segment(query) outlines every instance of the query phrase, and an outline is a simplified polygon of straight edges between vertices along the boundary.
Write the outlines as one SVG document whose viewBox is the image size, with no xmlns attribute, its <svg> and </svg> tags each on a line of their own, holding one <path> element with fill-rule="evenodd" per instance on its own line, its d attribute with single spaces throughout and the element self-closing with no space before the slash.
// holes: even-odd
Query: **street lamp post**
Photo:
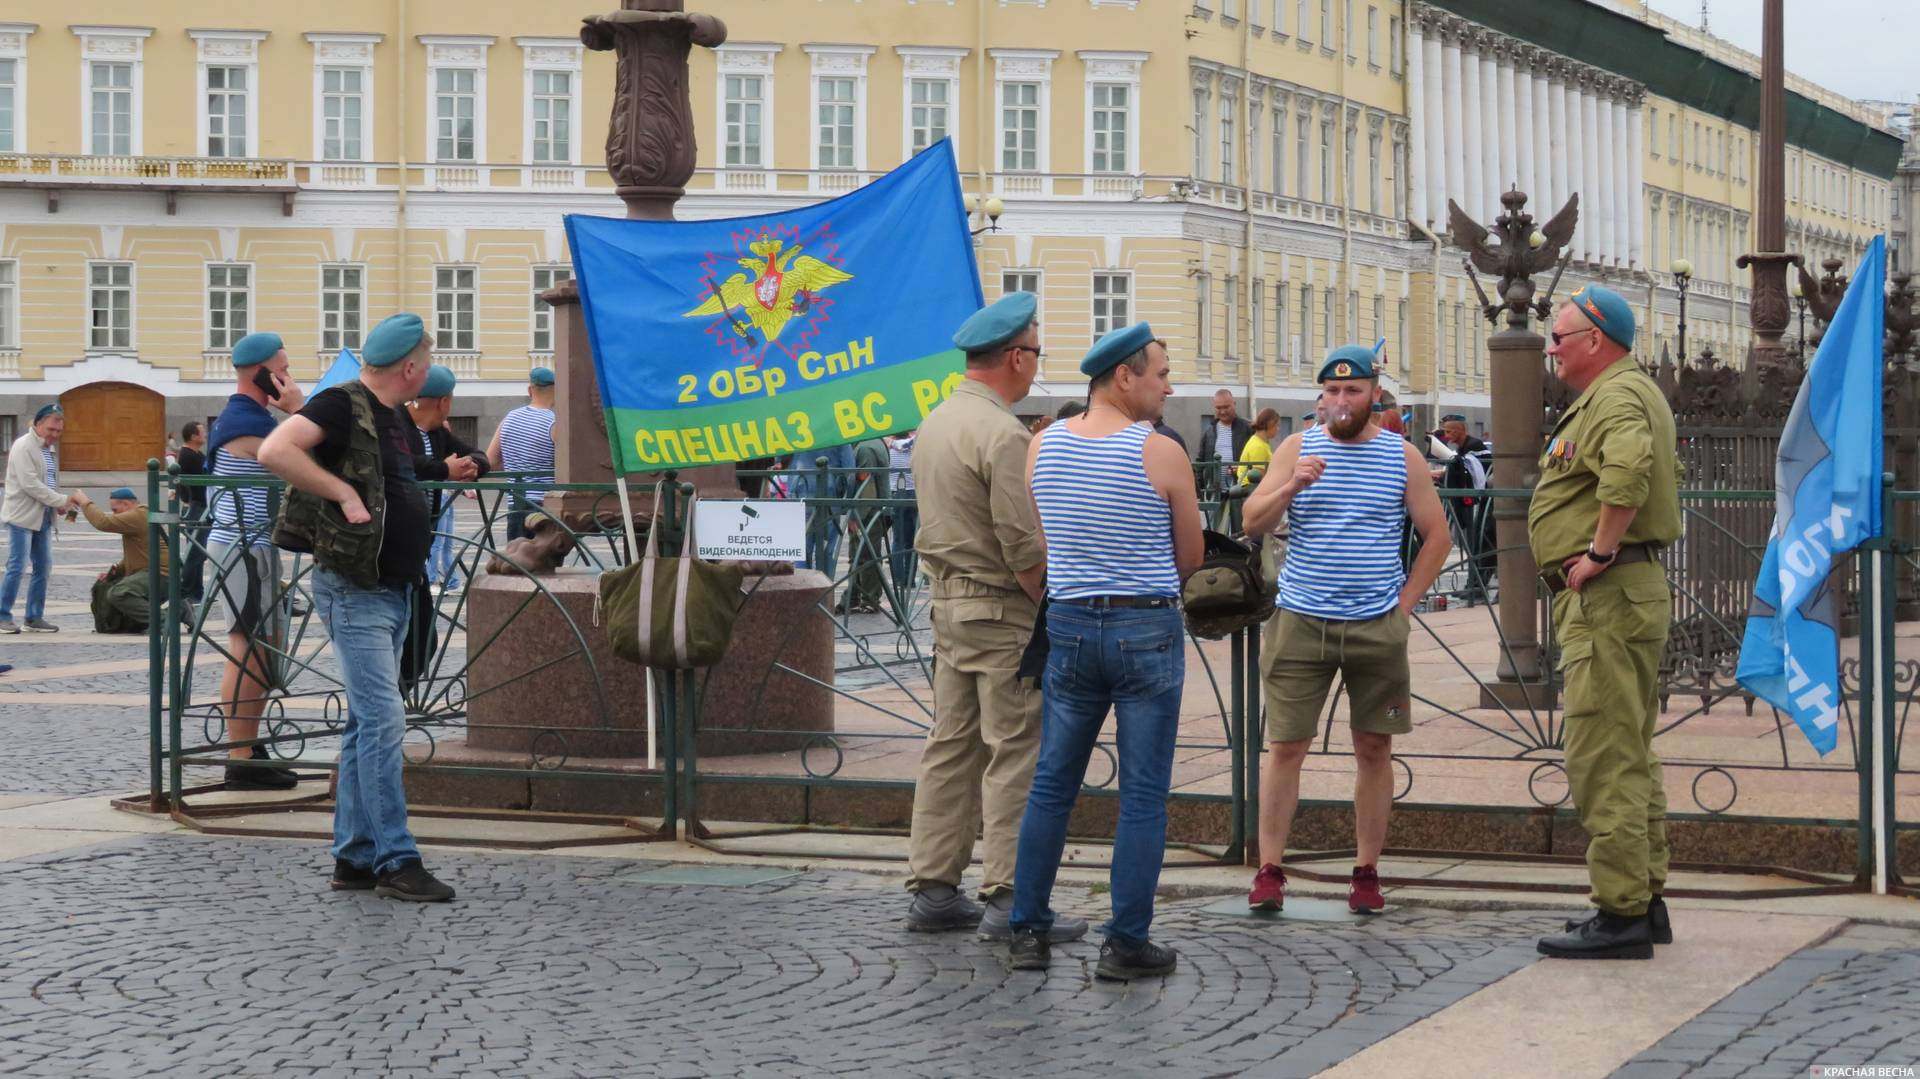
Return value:
<svg viewBox="0 0 1920 1079">
<path fill-rule="evenodd" d="M 997 196 L 982 197 L 976 194 L 968 203 L 970 234 L 977 237 L 985 233 L 996 233 L 1000 231 L 997 223 L 1005 209 L 1003 201 Z M 973 226 L 972 222 L 976 214 L 985 219 L 985 224 Z"/>
<path fill-rule="evenodd" d="M 1670 270 L 1675 278 L 1679 299 L 1678 334 L 1678 352 L 1681 364 L 1685 364 L 1688 360 L 1686 341 L 1686 320 L 1687 300 L 1692 272 L 1692 267 L 1689 261 L 1683 258 L 1675 258 L 1670 265 Z"/>
</svg>

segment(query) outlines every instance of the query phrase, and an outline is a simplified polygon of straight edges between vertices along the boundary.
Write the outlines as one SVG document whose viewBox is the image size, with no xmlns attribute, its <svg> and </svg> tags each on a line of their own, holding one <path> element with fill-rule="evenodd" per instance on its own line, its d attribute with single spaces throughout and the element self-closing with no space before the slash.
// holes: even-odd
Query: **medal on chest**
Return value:
<svg viewBox="0 0 1920 1079">
<path fill-rule="evenodd" d="M 1542 467 L 1565 469 L 1571 466 L 1575 459 L 1576 447 L 1574 441 L 1561 437 L 1549 438 L 1541 461 Z"/>
</svg>

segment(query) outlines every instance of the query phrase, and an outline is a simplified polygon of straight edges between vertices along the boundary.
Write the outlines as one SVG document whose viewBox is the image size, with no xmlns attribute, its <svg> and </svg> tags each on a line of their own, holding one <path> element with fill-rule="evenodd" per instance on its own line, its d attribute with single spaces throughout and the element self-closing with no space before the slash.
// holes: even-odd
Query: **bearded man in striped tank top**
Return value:
<svg viewBox="0 0 1920 1079">
<path fill-rule="evenodd" d="M 1175 951 L 1148 938 L 1163 860 L 1169 787 L 1184 683 L 1185 633 L 1177 602 L 1181 582 L 1202 560 L 1202 539 L 1193 472 L 1183 449 L 1153 429 L 1172 390 L 1166 349 L 1144 322 L 1101 338 L 1080 366 L 1091 380 L 1088 411 L 1043 431 L 1029 450 L 1029 476 L 1046 548 L 1048 658 L 1043 680 L 1041 746 L 1020 832 L 1011 917 L 1010 965 L 1015 969 L 1046 969 L 1055 919 L 1049 900 L 1065 845 L 1068 821 L 1108 712 L 1114 712 L 1120 806 L 1111 865 L 1112 917 L 1107 924 L 1095 976 L 1116 980 L 1165 975 L 1176 967 Z"/>
<path fill-rule="evenodd" d="M 1392 800 L 1392 736 L 1411 732 L 1408 642 L 1413 606 L 1435 581 L 1450 550 L 1445 516 L 1423 456 L 1398 435 L 1371 425 L 1371 409 L 1381 395 L 1372 348 L 1349 344 L 1332 351 L 1319 373 L 1321 425 L 1291 436 L 1277 448 L 1265 478 L 1246 503 L 1244 521 L 1248 535 L 1268 535 L 1285 519 L 1291 535 L 1274 616 L 1267 623 L 1261 658 L 1269 749 L 1260 782 L 1259 847 L 1265 861 L 1255 877 L 1248 904 L 1255 910 L 1281 909 L 1286 877 L 1279 866 L 1298 799 L 1302 764 L 1317 734 L 1320 713 L 1336 674 L 1344 680 L 1356 762 L 1355 815 L 1357 862 L 1349 892 L 1350 911 L 1375 914 L 1385 907 L 1376 872 Z M 1423 543 L 1410 571 L 1403 569 L 1400 552 L 1403 518 L 1410 515 Z"/>
</svg>

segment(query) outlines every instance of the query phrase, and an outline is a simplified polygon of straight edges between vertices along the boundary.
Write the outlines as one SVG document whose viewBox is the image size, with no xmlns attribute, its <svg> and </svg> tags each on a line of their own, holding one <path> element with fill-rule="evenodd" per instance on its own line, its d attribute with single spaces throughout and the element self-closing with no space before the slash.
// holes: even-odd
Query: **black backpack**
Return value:
<svg viewBox="0 0 1920 1079">
<path fill-rule="evenodd" d="M 1218 532 L 1203 529 L 1203 562 L 1182 584 L 1181 595 L 1186 626 L 1193 635 L 1205 639 L 1222 639 L 1241 629 L 1263 623 L 1272 613 L 1277 595 L 1277 583 L 1267 581 L 1263 573 L 1259 551 Z"/>
</svg>

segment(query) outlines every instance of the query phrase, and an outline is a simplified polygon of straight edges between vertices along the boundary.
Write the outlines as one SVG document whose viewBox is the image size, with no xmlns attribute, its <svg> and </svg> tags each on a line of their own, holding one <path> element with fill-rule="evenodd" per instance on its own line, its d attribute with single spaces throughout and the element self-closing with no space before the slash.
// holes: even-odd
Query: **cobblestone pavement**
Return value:
<svg viewBox="0 0 1920 1079">
<path fill-rule="evenodd" d="M 1642 1053 L 1615 1073 L 1617 1079 L 1715 1079 L 1752 1075 L 1808 1075 L 1812 1066 L 1920 1066 L 1920 933 L 1856 925 L 1819 947 L 1803 950 L 1731 994 Z"/>
<path fill-rule="evenodd" d="M 1530 916 L 1403 913 L 1383 922 L 1257 924 L 1198 913 L 1201 900 L 1166 904 L 1155 934 L 1183 951 L 1177 976 L 1123 987 L 1092 980 L 1093 943 L 1061 946 L 1051 972 L 1009 974 L 999 948 L 962 935 L 919 936 L 900 929 L 906 896 L 893 883 L 855 874 L 809 873 L 750 887 L 660 886 L 633 879 L 653 866 L 624 861 L 533 856 L 433 855 L 433 864 L 461 889 L 461 903 L 426 908 L 326 890 L 322 845 L 154 835 L 0 864 L 0 1069 L 23 1074 L 273 1073 L 735 1075 L 1154 1074 L 1158 1075 L 1309 1074 L 1533 961 Z M 1106 903 L 1082 893 L 1075 905 L 1096 916 Z"/>
</svg>

